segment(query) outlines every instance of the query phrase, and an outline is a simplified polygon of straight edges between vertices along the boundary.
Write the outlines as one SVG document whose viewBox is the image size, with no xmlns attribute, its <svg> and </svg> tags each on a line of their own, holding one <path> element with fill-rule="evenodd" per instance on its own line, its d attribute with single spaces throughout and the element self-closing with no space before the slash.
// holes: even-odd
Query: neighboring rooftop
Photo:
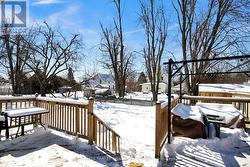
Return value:
<svg viewBox="0 0 250 167">
<path fill-rule="evenodd" d="M 199 92 L 214 92 L 231 93 L 250 93 L 250 85 L 236 84 L 199 84 Z"/>
</svg>

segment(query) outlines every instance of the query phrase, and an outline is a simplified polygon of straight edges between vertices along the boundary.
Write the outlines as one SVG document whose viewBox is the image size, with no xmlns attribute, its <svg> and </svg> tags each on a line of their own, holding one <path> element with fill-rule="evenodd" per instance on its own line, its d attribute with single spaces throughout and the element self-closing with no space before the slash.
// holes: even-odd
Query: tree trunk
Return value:
<svg viewBox="0 0 250 167">
<path fill-rule="evenodd" d="M 42 97 L 45 97 L 46 95 L 46 84 L 42 83 L 40 85 L 40 93 Z"/>
<path fill-rule="evenodd" d="M 155 91 L 153 92 L 152 93 L 153 97 L 153 101 L 155 102 L 159 99 L 157 99 L 158 95 L 156 91 Z"/>
</svg>

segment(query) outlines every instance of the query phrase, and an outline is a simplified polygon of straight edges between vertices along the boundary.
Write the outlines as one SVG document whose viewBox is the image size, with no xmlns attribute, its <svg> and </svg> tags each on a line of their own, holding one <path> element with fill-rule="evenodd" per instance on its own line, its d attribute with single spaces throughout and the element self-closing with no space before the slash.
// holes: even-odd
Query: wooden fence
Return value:
<svg viewBox="0 0 250 167">
<path fill-rule="evenodd" d="M 168 134 L 168 127 L 172 124 L 168 122 L 169 113 L 171 113 L 168 110 L 168 106 L 166 102 L 164 103 L 157 102 L 156 105 L 156 112 L 155 137 L 155 158 L 159 158 L 160 157 L 160 153 L 165 142 Z M 171 109 L 175 107 L 178 103 L 178 99 L 174 99 L 171 103 Z"/>
<path fill-rule="evenodd" d="M 37 97 L 39 98 L 31 97 L 18 97 L 0 97 L 0 112 L 10 109 L 32 107 L 39 107 L 46 108 L 50 113 L 43 115 L 42 119 L 42 123 L 47 124 L 50 128 L 67 133 L 72 135 L 76 135 L 89 141 L 89 144 L 95 144 L 101 148 L 108 150 L 114 153 L 120 153 L 120 136 L 106 124 L 98 117 L 93 113 L 93 106 L 95 100 L 91 99 L 85 102 L 84 101 L 68 100 L 56 98 L 51 98 Z M 15 123 L 11 124 L 10 128 L 16 127 Z"/>
</svg>

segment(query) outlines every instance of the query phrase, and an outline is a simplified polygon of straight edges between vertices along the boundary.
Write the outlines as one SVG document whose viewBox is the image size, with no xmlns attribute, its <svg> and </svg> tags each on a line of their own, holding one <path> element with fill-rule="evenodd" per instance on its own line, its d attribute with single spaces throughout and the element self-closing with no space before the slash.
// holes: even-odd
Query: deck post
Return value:
<svg viewBox="0 0 250 167">
<path fill-rule="evenodd" d="M 157 101 L 156 106 L 156 120 L 155 124 L 156 122 L 155 127 L 155 158 L 159 158 L 160 156 L 160 143 L 161 145 L 160 141 L 161 142 L 159 138 L 160 134 L 158 134 L 162 131 L 160 123 L 161 123 L 160 120 L 161 104 L 159 101 Z"/>
<path fill-rule="evenodd" d="M 93 109 L 94 100 L 91 96 L 89 99 L 88 112 L 88 132 L 89 144 L 91 145 L 93 144 L 94 136 L 94 127 L 93 123 L 94 124 Z"/>
</svg>

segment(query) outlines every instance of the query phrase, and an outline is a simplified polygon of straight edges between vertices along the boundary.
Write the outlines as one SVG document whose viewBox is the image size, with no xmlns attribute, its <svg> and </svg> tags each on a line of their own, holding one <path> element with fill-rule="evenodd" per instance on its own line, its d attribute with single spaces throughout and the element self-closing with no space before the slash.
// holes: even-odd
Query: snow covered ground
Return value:
<svg viewBox="0 0 250 167">
<path fill-rule="evenodd" d="M 125 96 L 126 99 L 130 99 L 133 98 L 131 99 L 144 100 L 149 100 L 151 101 L 153 97 L 152 94 L 153 93 L 148 93 L 146 94 L 142 92 L 135 92 L 131 93 L 127 93 Z M 158 100 L 161 101 L 167 101 L 168 96 L 166 95 L 168 94 L 163 93 L 162 94 L 158 94 Z M 173 96 L 177 96 L 179 95 L 173 94 L 171 95 Z"/>
<path fill-rule="evenodd" d="M 222 138 L 202 139 L 174 138 L 172 145 L 166 145 L 162 155 L 167 161 L 159 161 L 154 158 L 155 114 L 155 109 L 153 106 L 147 107 L 132 105 L 109 103 L 95 103 L 94 108 L 94 112 L 118 133 L 121 137 L 121 154 L 116 156 L 110 154 L 100 149 L 94 145 L 92 146 L 88 145 L 86 140 L 77 138 L 63 133 L 52 130 L 44 130 L 40 128 L 34 132 L 30 132 L 24 136 L 10 141 L 0 141 L 0 166 L 6 167 L 13 166 L 72 166 L 96 167 L 101 166 L 108 166 L 113 167 L 126 166 L 132 162 L 138 162 L 143 163 L 146 167 L 167 166 L 183 166 L 187 165 L 192 166 L 226 166 L 231 164 L 234 166 L 238 164 L 248 166 L 250 166 L 250 138 L 238 128 L 233 130 L 222 128 Z"/>
</svg>

